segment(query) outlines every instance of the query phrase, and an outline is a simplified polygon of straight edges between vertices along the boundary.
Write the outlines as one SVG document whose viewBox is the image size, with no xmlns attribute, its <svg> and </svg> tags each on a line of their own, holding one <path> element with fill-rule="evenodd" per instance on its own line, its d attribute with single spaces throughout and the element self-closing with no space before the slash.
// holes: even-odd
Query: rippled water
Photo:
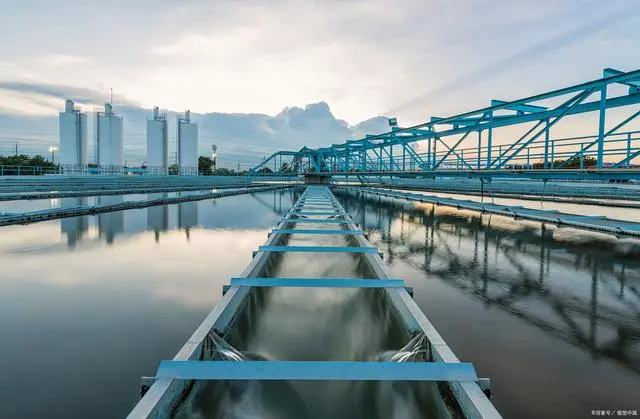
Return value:
<svg viewBox="0 0 640 419">
<path fill-rule="evenodd" d="M 221 296 L 223 284 L 240 273 L 298 194 L 290 190 L 67 219 L 0 229 L 0 337 L 0 418 L 103 418 L 124 417 L 139 398 L 141 376 L 153 375 L 161 359 L 171 359 Z M 588 417 L 593 409 L 640 409 L 637 396 L 640 385 L 640 265 L 636 242 L 504 218 L 365 196 L 336 195 L 368 233 L 373 244 L 383 251 L 395 277 L 404 278 L 413 289 L 416 301 L 463 362 L 473 362 L 480 376 L 492 378 L 493 402 L 505 417 L 528 418 Z M 245 327 L 227 340 L 244 354 L 271 359 L 374 359 L 399 351 L 408 341 L 381 302 L 379 290 L 331 290 L 275 289 L 257 293 Z M 419 411 L 436 414 L 430 387 L 395 384 L 330 383 L 252 384 L 210 383 L 200 386 L 201 398 L 180 414 L 206 416 L 222 406 L 236 406 L 232 417 L 282 417 L 407 418 Z M 287 254 L 271 266 L 271 276 L 365 277 L 361 264 L 350 255 L 326 254 L 310 258 L 304 254 Z M 288 244 L 340 245 L 341 236 L 294 236 Z"/>
</svg>

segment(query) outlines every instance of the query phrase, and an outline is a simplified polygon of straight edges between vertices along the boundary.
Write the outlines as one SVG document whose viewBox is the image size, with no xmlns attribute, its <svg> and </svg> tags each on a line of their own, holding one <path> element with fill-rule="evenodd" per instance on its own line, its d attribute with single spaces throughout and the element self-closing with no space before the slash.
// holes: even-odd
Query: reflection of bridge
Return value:
<svg viewBox="0 0 640 419">
<path fill-rule="evenodd" d="M 490 106 L 446 118 L 433 117 L 427 122 L 407 128 L 399 128 L 395 119 L 389 119 L 391 131 L 323 148 L 313 149 L 305 147 L 298 151 L 282 151 L 275 153 L 251 170 L 255 175 L 275 173 L 289 175 L 312 172 L 330 174 L 336 176 L 353 176 L 365 181 L 369 175 L 378 178 L 392 176 L 432 177 L 437 176 L 518 177 L 533 177 L 549 179 L 568 178 L 640 179 L 640 169 L 632 163 L 640 158 L 640 131 L 622 132 L 640 113 L 632 107 L 640 103 L 640 69 L 626 73 L 612 69 L 604 69 L 603 78 L 513 101 L 492 100 Z M 594 122 L 595 134 L 558 138 L 552 136 L 551 131 L 571 116 L 585 114 L 597 115 Z M 618 114 L 607 115 L 614 108 Z M 607 118 L 616 122 L 608 124 Z"/>
<path fill-rule="evenodd" d="M 377 231 L 382 235 L 377 241 L 373 233 L 369 238 L 382 249 L 386 247 L 389 262 L 399 259 L 443 280 L 491 306 L 497 307 L 541 329 L 555 337 L 589 351 L 593 357 L 601 357 L 613 360 L 640 374 L 640 265 L 637 261 L 620 257 L 600 247 L 587 245 L 573 246 L 555 241 L 552 236 L 533 227 L 510 223 L 503 217 L 473 215 L 451 212 L 437 213 L 437 207 L 428 207 L 427 211 L 398 202 L 361 195 L 359 205 L 349 199 L 345 199 L 345 207 L 365 229 Z"/>
</svg>

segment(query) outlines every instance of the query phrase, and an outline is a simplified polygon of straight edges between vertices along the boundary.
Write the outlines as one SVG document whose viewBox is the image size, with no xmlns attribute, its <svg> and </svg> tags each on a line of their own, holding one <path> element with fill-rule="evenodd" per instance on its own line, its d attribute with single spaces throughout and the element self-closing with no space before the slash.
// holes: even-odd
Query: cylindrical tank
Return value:
<svg viewBox="0 0 640 419">
<path fill-rule="evenodd" d="M 147 172 L 150 174 L 158 174 L 162 175 L 167 174 L 168 164 L 168 129 L 166 115 L 160 114 L 157 106 L 154 110 L 154 118 L 151 120 L 147 120 Z"/>
<path fill-rule="evenodd" d="M 60 142 L 58 152 L 58 161 L 64 173 L 82 173 L 88 162 L 87 135 L 87 118 L 86 114 L 75 108 L 72 100 L 68 99 L 65 102 L 65 112 L 59 113 L 59 138 Z"/>
<path fill-rule="evenodd" d="M 198 126 L 190 120 L 190 112 L 187 111 L 184 118 L 178 118 L 178 162 L 180 175 L 198 175 Z"/>
<path fill-rule="evenodd" d="M 106 173 L 117 174 L 121 173 L 123 162 L 123 121 L 121 116 L 113 114 L 111 104 L 105 104 L 105 113 L 98 113 L 96 122 L 98 158 L 98 165 L 102 173 Z"/>
</svg>

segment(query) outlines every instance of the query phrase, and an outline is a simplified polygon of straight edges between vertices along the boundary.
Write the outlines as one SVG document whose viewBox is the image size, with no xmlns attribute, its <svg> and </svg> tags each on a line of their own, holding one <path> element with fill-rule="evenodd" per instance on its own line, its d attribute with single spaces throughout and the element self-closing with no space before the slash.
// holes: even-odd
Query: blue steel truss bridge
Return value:
<svg viewBox="0 0 640 419">
<path fill-rule="evenodd" d="M 447 117 L 433 116 L 427 121 L 410 127 L 399 127 L 396 118 L 389 118 L 390 131 L 320 148 L 304 147 L 297 151 L 278 151 L 250 170 L 252 175 L 298 176 L 305 174 L 323 175 L 366 183 L 397 177 L 431 178 L 464 176 L 483 179 L 500 178 L 624 180 L 640 180 L 640 126 L 634 125 L 640 112 L 640 70 L 625 72 L 606 67 L 601 78 L 512 101 L 491 99 L 489 106 Z"/>
</svg>

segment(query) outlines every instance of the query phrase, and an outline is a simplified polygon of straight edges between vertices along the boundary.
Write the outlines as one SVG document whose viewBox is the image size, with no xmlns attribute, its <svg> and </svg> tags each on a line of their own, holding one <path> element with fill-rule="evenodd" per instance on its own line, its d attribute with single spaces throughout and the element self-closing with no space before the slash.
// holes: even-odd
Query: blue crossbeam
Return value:
<svg viewBox="0 0 640 419">
<path fill-rule="evenodd" d="M 296 252 L 339 253 L 378 253 L 377 248 L 373 247 L 352 247 L 330 246 L 260 246 L 258 251 L 267 252 Z"/>
<path fill-rule="evenodd" d="M 294 206 L 294 208 L 297 208 L 303 207 L 310 208 L 315 207 L 332 208 L 340 208 L 339 205 L 335 204 L 327 203 L 299 203 Z"/>
<path fill-rule="evenodd" d="M 230 284 L 232 286 L 276 287 L 308 287 L 331 288 L 400 288 L 404 287 L 404 281 L 400 279 L 375 279 L 329 278 L 232 278 Z"/>
<path fill-rule="evenodd" d="M 340 211 L 301 211 L 297 212 L 292 212 L 289 214 L 296 215 L 344 215 L 348 215 L 344 212 Z"/>
<path fill-rule="evenodd" d="M 328 198 L 324 199 L 314 198 L 303 198 L 301 199 L 300 199 L 296 202 L 307 202 L 312 203 L 310 202 L 327 203 L 337 203 L 337 201 L 333 199 Z"/>
<path fill-rule="evenodd" d="M 412 362 L 370 362 L 348 361 L 169 361 L 165 360 L 161 361 L 155 378 L 162 379 L 205 380 L 278 380 L 323 381 L 330 380 L 343 381 L 478 381 L 473 365 L 468 363 Z"/>
<path fill-rule="evenodd" d="M 350 220 L 338 219 L 318 219 L 296 218 L 285 218 L 281 221 L 289 222 L 304 223 L 318 223 L 323 224 L 321 223 L 330 224 L 354 224 L 354 221 Z"/>
<path fill-rule="evenodd" d="M 329 211 L 342 211 L 342 209 L 338 207 L 317 207 L 302 206 L 298 207 L 295 207 L 290 210 L 291 212 L 302 211 L 320 211 L 324 212 Z"/>
<path fill-rule="evenodd" d="M 309 234 L 332 235 L 354 235 L 363 234 L 363 230 L 321 230 L 299 229 L 273 229 L 271 233 L 280 234 Z"/>
</svg>

